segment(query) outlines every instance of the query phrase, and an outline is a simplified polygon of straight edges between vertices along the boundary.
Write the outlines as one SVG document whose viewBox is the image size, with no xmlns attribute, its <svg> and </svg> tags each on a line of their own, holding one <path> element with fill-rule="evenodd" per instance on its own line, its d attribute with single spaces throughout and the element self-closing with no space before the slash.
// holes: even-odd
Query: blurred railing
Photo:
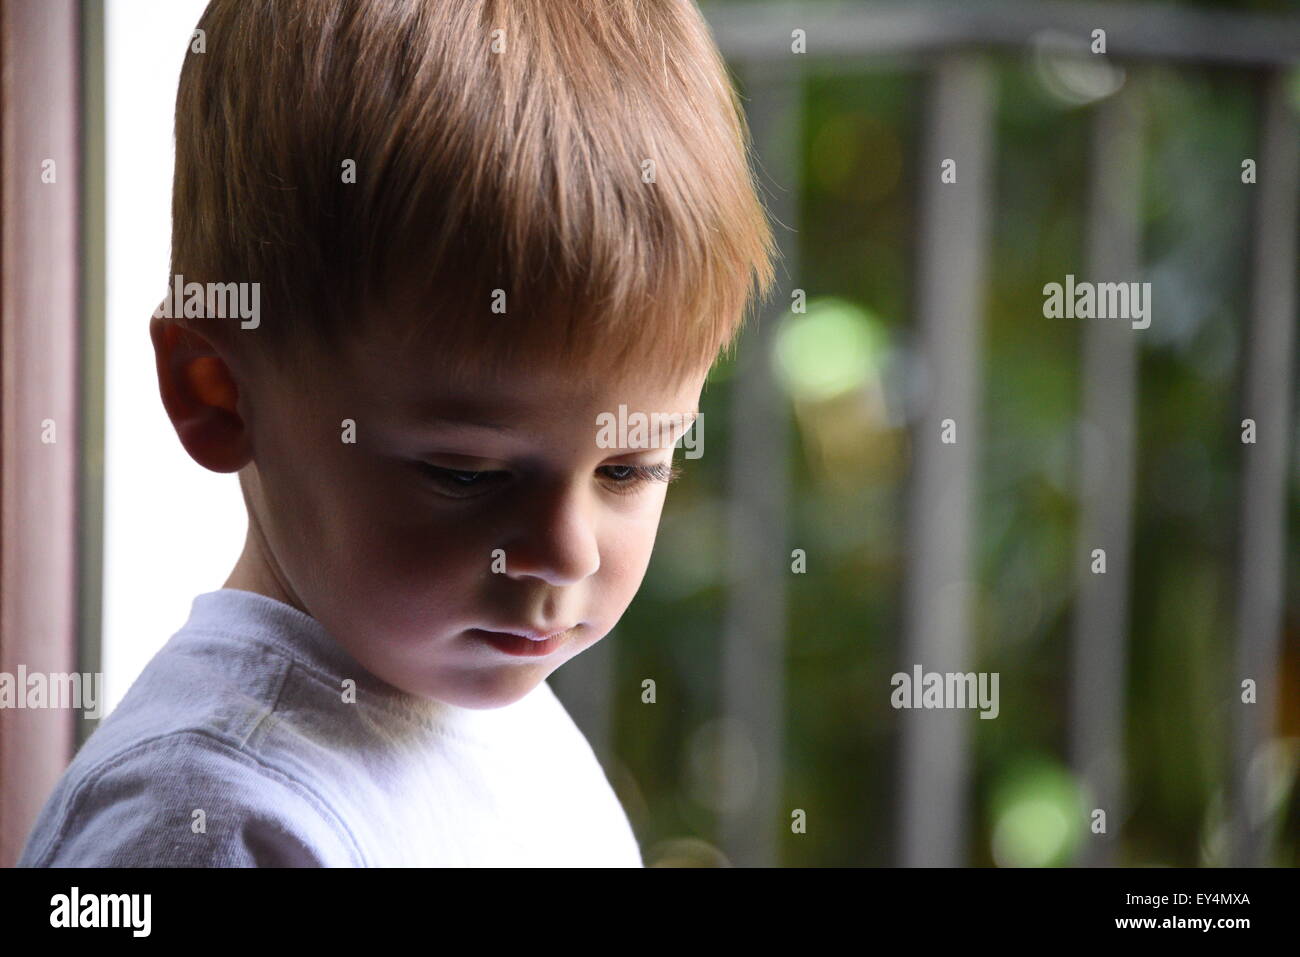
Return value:
<svg viewBox="0 0 1300 957">
<path fill-rule="evenodd" d="M 777 864 L 778 829 L 790 824 L 781 798 L 784 761 L 788 473 L 788 415 L 768 357 L 799 280 L 801 83 L 809 76 L 883 69 L 924 71 L 926 78 L 915 276 L 913 344 L 926 387 L 909 411 L 913 456 L 908 493 L 900 665 L 940 672 L 972 672 L 972 517 L 977 481 L 975 443 L 980 435 L 982 301 L 986 283 L 997 94 L 990 55 L 1047 49 L 1049 55 L 1088 55 L 1093 30 L 1105 30 L 1106 61 L 1235 66 L 1258 76 L 1258 157 L 1240 410 L 1256 422 L 1256 443 L 1242 445 L 1233 669 L 1218 690 L 1238 703 L 1244 678 L 1257 682 L 1257 705 L 1235 707 L 1230 760 L 1231 864 L 1258 865 L 1268 861 L 1268 823 L 1259 815 L 1268 781 L 1259 768 L 1277 714 L 1296 298 L 1297 124 L 1285 87 L 1286 70 L 1300 62 L 1300 19 L 1158 6 L 1020 1 L 986 3 L 828 4 L 707 3 L 702 6 L 724 54 L 739 76 L 762 169 L 783 258 L 770 312 L 742 339 L 734 374 L 729 469 L 729 585 L 723 643 L 721 712 L 747 772 L 747 803 L 722 813 L 721 848 L 738 865 Z M 1079 504 L 1068 702 L 1069 761 L 1090 803 L 1115 825 L 1082 845 L 1077 864 L 1114 864 L 1120 823 L 1128 816 L 1123 784 L 1135 426 L 1139 331 L 1123 323 L 1092 321 L 1082 325 Z M 896 863 L 909 866 L 965 864 L 970 855 L 971 743 L 968 711 L 902 710 L 896 807 Z M 1091 131 L 1087 189 L 1086 260 L 1074 274 L 1096 282 L 1138 280 L 1142 272 L 1140 216 L 1144 114 L 1141 82 L 1129 82 L 1087 107 Z M 557 675 L 567 701 L 600 753 L 608 753 L 613 647 L 605 642 Z M 957 183 L 942 183 L 939 164 L 952 157 L 961 171 Z M 954 445 L 939 442 L 943 419 L 953 419 L 960 437 Z M 1091 574 L 1091 555 L 1104 548 L 1108 573 Z"/>
<path fill-rule="evenodd" d="M 731 571 L 724 645 L 722 712 L 744 731 L 758 768 L 753 802 L 724 816 L 722 850 L 739 865 L 775 865 L 778 828 L 789 824 L 782 803 L 786 576 L 788 572 L 786 411 L 766 359 L 799 280 L 800 85 L 805 75 L 885 67 L 925 70 L 930 88 L 924 107 L 913 331 L 928 388 L 909 414 L 914 454 L 909 484 L 901 662 L 945 673 L 974 671 L 970 611 L 971 541 L 981 385 L 981 331 L 990 219 L 996 208 L 990 173 L 997 94 L 988 54 L 1072 41 L 1086 54 L 1093 29 L 1104 29 L 1107 59 L 1234 65 L 1257 72 L 1259 143 L 1241 413 L 1257 423 L 1257 443 L 1242 446 L 1235 666 L 1221 692 L 1238 701 L 1243 678 L 1257 681 L 1259 705 L 1235 708 L 1230 778 L 1233 864 L 1262 864 L 1269 853 L 1264 823 L 1254 814 L 1264 782 L 1251 768 L 1275 721 L 1285 554 L 1285 504 L 1294 352 L 1297 186 L 1296 121 L 1284 90 L 1285 69 L 1300 61 L 1300 19 L 1136 5 L 1025 2 L 834 5 L 708 4 L 703 7 L 723 52 L 739 75 L 765 176 L 780 187 L 770 201 L 784 262 L 772 311 L 742 342 L 734 386 L 729 502 Z M 1126 323 L 1090 322 L 1083 325 L 1080 502 L 1068 720 L 1071 764 L 1091 803 L 1117 825 L 1126 817 L 1123 777 L 1124 737 L 1138 333 Z M 956 866 L 970 861 L 971 748 L 969 711 L 902 710 L 896 864 Z M 1130 83 L 1091 106 L 1086 259 L 1077 274 L 1093 281 L 1136 281 L 1142 270 L 1139 211 L 1143 134 L 1142 84 Z M 1118 825 L 1086 843 L 1077 863 L 1115 863 Z M 1106 549 L 1107 575 L 1089 573 L 1092 549 Z M 954 419 L 960 440 L 941 445 L 940 421 Z M 959 181 L 941 183 L 940 163 L 956 158 Z M 606 706 L 596 701 L 585 721 L 600 728 Z M 793 52 L 799 30 L 807 52 Z"/>
</svg>

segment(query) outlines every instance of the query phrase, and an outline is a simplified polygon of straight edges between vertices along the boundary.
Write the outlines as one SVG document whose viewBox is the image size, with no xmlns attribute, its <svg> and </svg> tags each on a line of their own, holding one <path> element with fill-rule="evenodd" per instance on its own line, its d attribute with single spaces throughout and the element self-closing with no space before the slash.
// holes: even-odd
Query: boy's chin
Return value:
<svg viewBox="0 0 1300 957">
<path fill-rule="evenodd" d="M 547 677 L 548 671 L 539 667 L 492 670 L 485 673 L 461 677 L 460 681 L 450 681 L 424 692 L 408 689 L 413 693 L 453 706 L 473 710 L 489 710 L 502 708 L 515 703 L 530 694 Z"/>
</svg>

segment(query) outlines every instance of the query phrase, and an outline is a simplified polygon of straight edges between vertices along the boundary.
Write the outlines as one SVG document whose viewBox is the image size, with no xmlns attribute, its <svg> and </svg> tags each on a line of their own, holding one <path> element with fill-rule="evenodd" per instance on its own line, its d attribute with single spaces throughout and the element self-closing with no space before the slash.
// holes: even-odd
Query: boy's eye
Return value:
<svg viewBox="0 0 1300 957">
<path fill-rule="evenodd" d="M 500 481 L 508 477 L 509 473 L 502 471 L 477 471 L 450 469 L 419 461 L 422 471 L 444 492 L 455 497 L 465 498 L 483 494 Z M 669 483 L 675 480 L 681 473 L 680 467 L 670 463 L 647 465 L 614 465 L 601 467 L 599 471 L 607 481 L 607 487 L 620 494 L 626 494 L 654 481 Z"/>
<path fill-rule="evenodd" d="M 480 494 L 496 480 L 509 474 L 501 471 L 474 471 L 443 468 L 420 461 L 421 468 L 440 490 L 455 497 L 470 497 Z"/>
<path fill-rule="evenodd" d="M 634 465 L 618 465 L 606 466 L 601 469 L 613 484 L 613 488 L 620 493 L 627 493 L 653 481 L 670 483 L 680 476 L 681 470 L 679 466 L 669 463 L 660 463 L 648 466 Z"/>
</svg>

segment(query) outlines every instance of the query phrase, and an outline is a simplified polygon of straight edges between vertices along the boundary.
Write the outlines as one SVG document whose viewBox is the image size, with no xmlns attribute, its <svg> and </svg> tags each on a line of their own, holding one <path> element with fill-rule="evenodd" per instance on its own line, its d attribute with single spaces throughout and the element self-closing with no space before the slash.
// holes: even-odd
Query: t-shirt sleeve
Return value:
<svg viewBox="0 0 1300 957">
<path fill-rule="evenodd" d="M 58 867 L 305 867 L 360 866 L 360 853 L 345 826 L 309 788 L 228 743 L 201 732 L 179 732 L 139 744 L 89 770 L 47 809 L 53 816 L 45 828 L 39 821 L 19 866 Z"/>
</svg>

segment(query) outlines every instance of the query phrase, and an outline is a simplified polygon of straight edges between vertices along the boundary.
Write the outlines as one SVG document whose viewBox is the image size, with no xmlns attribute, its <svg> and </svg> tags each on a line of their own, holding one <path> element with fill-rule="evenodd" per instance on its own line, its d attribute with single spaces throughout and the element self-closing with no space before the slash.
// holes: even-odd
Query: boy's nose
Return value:
<svg viewBox="0 0 1300 957">
<path fill-rule="evenodd" d="M 547 503 L 529 515 L 526 527 L 504 546 L 506 573 L 512 577 L 528 577 L 539 578 L 554 586 L 573 584 L 594 575 L 601 565 L 596 529 L 575 495 L 558 494 Z"/>
</svg>

